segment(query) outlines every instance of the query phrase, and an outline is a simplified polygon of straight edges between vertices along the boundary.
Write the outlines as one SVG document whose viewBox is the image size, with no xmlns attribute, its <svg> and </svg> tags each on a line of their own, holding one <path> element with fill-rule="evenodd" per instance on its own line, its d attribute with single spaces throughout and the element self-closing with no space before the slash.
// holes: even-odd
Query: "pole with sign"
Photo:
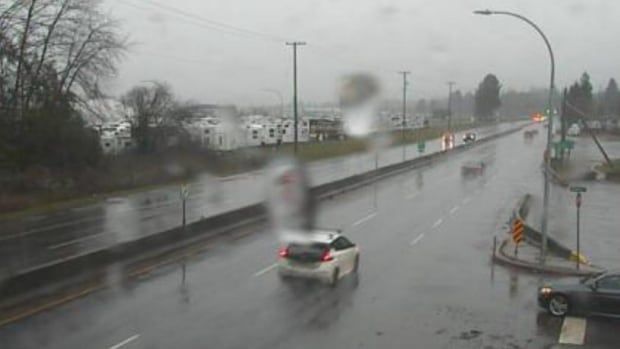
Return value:
<svg viewBox="0 0 620 349">
<path fill-rule="evenodd" d="M 584 187 L 570 187 L 570 191 L 576 193 L 576 202 L 575 200 L 576 208 L 576 255 L 577 253 L 576 260 L 576 268 L 579 269 L 580 267 L 580 260 L 581 256 L 580 251 L 580 209 L 582 202 L 582 193 L 588 190 Z"/>
<path fill-rule="evenodd" d="M 188 188 L 186 184 L 182 184 L 180 191 L 180 195 L 182 202 L 182 224 L 183 232 L 185 232 L 186 222 L 186 202 L 189 192 L 188 193 Z"/>
</svg>

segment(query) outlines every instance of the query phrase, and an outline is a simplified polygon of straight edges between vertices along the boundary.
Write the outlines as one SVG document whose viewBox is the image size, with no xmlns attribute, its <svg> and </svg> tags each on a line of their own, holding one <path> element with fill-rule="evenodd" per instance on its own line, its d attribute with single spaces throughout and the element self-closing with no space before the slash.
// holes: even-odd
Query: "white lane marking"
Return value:
<svg viewBox="0 0 620 349">
<path fill-rule="evenodd" d="M 277 263 L 275 263 L 255 273 L 254 276 L 257 277 L 262 275 L 268 272 L 277 267 Z"/>
<path fill-rule="evenodd" d="M 439 218 L 441 219 L 439 219 L 433 224 L 432 228 L 436 228 L 440 225 L 442 224 L 443 220 L 444 219 Z"/>
<path fill-rule="evenodd" d="M 419 242 L 424 236 L 424 233 L 421 233 L 419 236 L 410 242 L 410 245 L 413 246 Z"/>
<path fill-rule="evenodd" d="M 49 248 L 51 250 L 60 248 L 74 244 L 79 242 L 88 240 L 96 238 L 105 234 L 106 234 L 104 231 L 103 233 L 99 233 L 90 235 L 80 238 L 60 243 L 48 246 L 48 250 Z"/>
<path fill-rule="evenodd" d="M 354 222 L 352 226 L 354 227 L 359 225 L 373 218 L 376 214 L 376 212 L 373 212 L 367 216 L 362 218 L 355 222 Z"/>
<path fill-rule="evenodd" d="M 450 214 L 454 214 L 459 208 L 458 204 L 457 206 L 453 207 L 449 212 Z"/>
<path fill-rule="evenodd" d="M 117 344 L 110 347 L 108 348 L 111 349 L 118 349 L 127 344 L 139 338 L 141 336 L 138 334 L 136 334 L 122 341 Z"/>
<path fill-rule="evenodd" d="M 468 197 L 464 199 L 463 200 L 462 202 L 464 205 L 468 203 L 472 200 L 471 197 Z"/>
<path fill-rule="evenodd" d="M 583 345 L 585 338 L 587 320 L 583 318 L 569 317 L 565 317 L 563 323 L 559 337 L 558 341 L 560 344 L 564 344 Z"/>
</svg>

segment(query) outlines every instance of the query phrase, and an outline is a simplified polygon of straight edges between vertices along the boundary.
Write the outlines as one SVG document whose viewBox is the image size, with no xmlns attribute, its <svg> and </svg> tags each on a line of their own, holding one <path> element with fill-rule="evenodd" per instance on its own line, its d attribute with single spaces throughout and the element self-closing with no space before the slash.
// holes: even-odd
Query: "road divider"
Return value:
<svg viewBox="0 0 620 349">
<path fill-rule="evenodd" d="M 48 263 L 29 267 L 18 270 L 10 270 L 8 275 L 0 275 L 0 298 L 8 300 L 14 297 L 56 282 L 78 279 L 82 275 L 91 275 L 105 271 L 111 266 L 120 264 L 121 268 L 138 262 L 146 258 L 186 248 L 217 236 L 227 234 L 240 228 L 263 224 L 267 218 L 266 209 L 262 203 L 250 205 L 188 224 L 185 229 L 178 227 L 165 231 L 143 236 L 138 239 L 119 243 L 90 250 Z M 319 200 L 327 200 L 342 194 L 368 185 L 380 180 L 433 163 L 453 154 L 462 152 L 476 146 L 521 130 L 528 125 L 521 125 L 509 130 L 498 133 L 471 143 L 459 145 L 449 150 L 429 154 L 400 163 L 389 165 L 311 188 L 312 194 Z"/>
</svg>

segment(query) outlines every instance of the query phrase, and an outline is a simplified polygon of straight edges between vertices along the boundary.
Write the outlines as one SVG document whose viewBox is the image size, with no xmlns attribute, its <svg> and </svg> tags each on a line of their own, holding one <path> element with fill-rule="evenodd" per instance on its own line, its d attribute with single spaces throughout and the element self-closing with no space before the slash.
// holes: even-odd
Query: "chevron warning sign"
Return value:
<svg viewBox="0 0 620 349">
<path fill-rule="evenodd" d="M 512 225 L 512 229 L 511 233 L 513 242 L 516 244 L 518 244 L 523 240 L 524 226 L 523 220 L 519 218 L 515 218 L 513 221 Z"/>
</svg>

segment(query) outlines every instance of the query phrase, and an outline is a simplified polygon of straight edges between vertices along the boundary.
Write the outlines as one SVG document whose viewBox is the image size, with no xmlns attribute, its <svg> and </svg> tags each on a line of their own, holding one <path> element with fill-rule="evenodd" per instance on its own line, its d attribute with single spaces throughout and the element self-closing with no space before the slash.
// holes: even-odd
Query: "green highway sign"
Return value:
<svg viewBox="0 0 620 349">
<path fill-rule="evenodd" d="M 587 191 L 587 188 L 585 187 L 573 186 L 575 187 L 570 187 L 570 190 L 571 192 L 582 193 Z"/>
<path fill-rule="evenodd" d="M 574 149 L 574 141 L 570 140 L 566 140 L 564 141 L 554 142 L 553 145 L 557 150 L 562 150 L 560 149 L 566 150 L 570 150 Z"/>
<path fill-rule="evenodd" d="M 562 147 L 565 149 L 571 150 L 574 149 L 574 141 L 570 140 L 560 141 Z"/>
<path fill-rule="evenodd" d="M 418 142 L 417 145 L 418 150 L 421 154 L 422 153 L 425 151 L 425 142 Z"/>
</svg>

